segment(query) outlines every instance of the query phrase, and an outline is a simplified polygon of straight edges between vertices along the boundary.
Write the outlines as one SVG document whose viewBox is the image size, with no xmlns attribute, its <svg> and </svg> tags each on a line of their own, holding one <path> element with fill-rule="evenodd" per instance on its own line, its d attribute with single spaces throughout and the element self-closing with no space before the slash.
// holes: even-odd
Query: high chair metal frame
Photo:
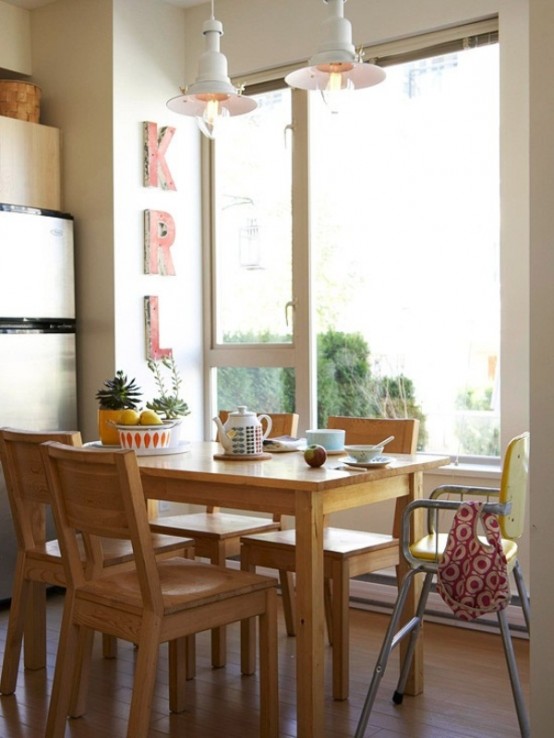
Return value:
<svg viewBox="0 0 554 738">
<path fill-rule="evenodd" d="M 401 543 L 402 555 L 411 567 L 403 579 L 367 693 L 354 738 L 363 738 L 379 687 L 387 666 L 390 654 L 405 638 L 409 637 L 393 702 L 399 705 L 402 701 L 417 641 L 423 621 L 427 600 L 449 535 L 438 531 L 438 511 L 456 511 L 466 498 L 485 498 L 484 511 L 498 516 L 502 535 L 502 546 L 507 559 L 509 572 L 513 572 L 528 633 L 530 630 L 530 611 L 529 598 L 517 556 L 518 550 L 516 540 L 522 535 L 528 473 L 529 433 L 523 433 L 510 441 L 505 454 L 500 488 L 443 485 L 434 490 L 429 499 L 412 501 L 405 509 L 402 520 Z M 530 738 L 530 726 L 508 624 L 507 613 L 505 609 L 496 612 L 498 619 L 518 721 L 522 738 Z M 418 574 L 424 574 L 424 579 L 415 616 L 401 626 L 401 618 L 410 589 Z M 410 544 L 413 515 L 420 510 L 427 510 L 427 535 Z M 459 500 L 444 500 L 439 498 L 454 494 Z"/>
</svg>

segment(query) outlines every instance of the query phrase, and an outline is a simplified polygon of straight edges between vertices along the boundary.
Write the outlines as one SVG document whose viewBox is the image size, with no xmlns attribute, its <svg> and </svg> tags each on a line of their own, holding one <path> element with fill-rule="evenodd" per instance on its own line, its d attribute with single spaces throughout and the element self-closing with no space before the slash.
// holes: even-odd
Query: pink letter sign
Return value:
<svg viewBox="0 0 554 738">
<path fill-rule="evenodd" d="M 158 296 L 146 296 L 144 299 L 146 342 L 146 353 L 147 359 L 151 359 L 156 360 L 164 357 L 168 357 L 172 356 L 172 349 L 162 349 L 159 345 L 159 319 Z"/>
<path fill-rule="evenodd" d="M 176 275 L 170 251 L 175 239 L 175 223 L 173 217 L 167 212 L 151 210 L 144 210 L 144 274 Z"/>
<path fill-rule="evenodd" d="M 175 128 L 171 127 L 162 127 L 159 132 L 155 123 L 147 122 L 143 122 L 144 136 L 144 186 L 149 187 L 157 187 L 168 190 L 177 190 L 165 158 L 165 155 L 175 132 Z"/>
</svg>

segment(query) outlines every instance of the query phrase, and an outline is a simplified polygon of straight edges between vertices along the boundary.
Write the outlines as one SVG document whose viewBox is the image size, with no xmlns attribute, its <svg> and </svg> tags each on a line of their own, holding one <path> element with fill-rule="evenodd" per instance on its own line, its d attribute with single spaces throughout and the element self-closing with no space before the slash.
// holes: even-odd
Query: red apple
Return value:
<svg viewBox="0 0 554 738">
<path fill-rule="evenodd" d="M 308 465 L 314 467 L 318 467 L 322 466 L 325 462 L 327 458 L 327 453 L 324 447 L 316 444 L 311 444 L 313 445 L 308 446 L 304 452 L 304 458 Z"/>
</svg>

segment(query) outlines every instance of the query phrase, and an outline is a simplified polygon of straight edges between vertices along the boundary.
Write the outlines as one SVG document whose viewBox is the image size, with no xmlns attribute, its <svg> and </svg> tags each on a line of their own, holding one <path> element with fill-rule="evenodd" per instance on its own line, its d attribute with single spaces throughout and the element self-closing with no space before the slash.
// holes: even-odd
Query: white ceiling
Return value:
<svg viewBox="0 0 554 738">
<path fill-rule="evenodd" d="M 5 3 L 31 10 L 40 7 L 44 6 L 56 1 L 57 0 L 3 0 Z M 206 0 L 158 0 L 161 2 L 166 2 L 181 7 L 191 7 L 196 5 L 200 5 L 208 1 Z"/>
</svg>

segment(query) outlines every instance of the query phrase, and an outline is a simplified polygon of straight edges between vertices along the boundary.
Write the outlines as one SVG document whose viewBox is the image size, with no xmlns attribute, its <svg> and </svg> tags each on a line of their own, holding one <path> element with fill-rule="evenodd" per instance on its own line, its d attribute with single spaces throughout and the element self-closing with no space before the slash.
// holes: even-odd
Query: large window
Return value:
<svg viewBox="0 0 554 738">
<path fill-rule="evenodd" d="M 292 323 L 287 321 L 283 305 L 289 300 L 292 291 L 291 184 L 291 157 L 286 145 L 285 130 L 291 119 L 291 95 L 288 89 L 278 89 L 258 96 L 258 108 L 247 120 L 235 119 L 219 133 L 215 150 L 215 197 L 217 250 L 215 264 L 217 319 L 217 343 L 256 343 L 269 337 L 284 343 L 292 342 Z"/>
<path fill-rule="evenodd" d="M 499 260 L 498 44 L 388 67 L 386 83 L 345 98 L 339 113 L 332 115 L 320 97 L 313 95 L 310 118 L 312 218 L 312 263 L 315 269 L 317 333 L 359 334 L 366 340 L 369 353 L 368 381 L 361 386 L 361 412 L 418 415 L 423 421 L 423 440 L 427 449 L 454 454 L 498 455 L 499 417 L 496 401 L 499 366 L 500 305 Z"/>
<path fill-rule="evenodd" d="M 499 455 L 499 380 L 500 294 L 499 273 L 498 44 L 484 46 L 425 56 L 388 66 L 384 84 L 343 96 L 332 110 L 318 94 L 292 93 L 286 88 L 259 93 L 260 108 L 246 120 L 237 119 L 215 143 L 214 188 L 215 218 L 212 339 L 207 355 L 219 407 L 247 403 L 260 412 L 310 408 L 311 417 L 302 418 L 301 427 L 325 424 L 328 414 L 416 416 L 422 420 L 421 447 L 458 456 Z M 305 395 L 314 395 L 313 404 L 305 403 Z"/>
</svg>

